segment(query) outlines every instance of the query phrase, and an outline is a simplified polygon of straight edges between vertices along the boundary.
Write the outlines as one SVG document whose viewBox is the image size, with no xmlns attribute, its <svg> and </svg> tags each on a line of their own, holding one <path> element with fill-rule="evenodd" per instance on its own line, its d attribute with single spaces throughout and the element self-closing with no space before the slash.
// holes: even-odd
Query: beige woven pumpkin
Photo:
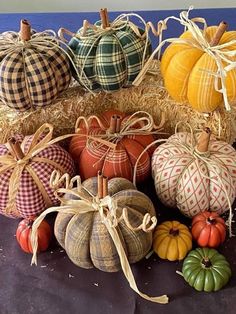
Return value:
<svg viewBox="0 0 236 314">
<path fill-rule="evenodd" d="M 82 214 L 71 214 L 69 209 L 67 213 L 58 213 L 55 223 L 54 232 L 59 243 L 65 250 L 69 258 L 78 266 L 85 268 L 90 268 L 95 267 L 103 271 L 110 272 L 114 272 L 121 269 L 120 260 L 116 247 L 107 227 L 103 222 L 100 212 L 91 208 L 91 212 L 87 212 Z M 141 224 L 146 213 L 150 213 L 152 217 L 155 216 L 155 209 L 150 199 L 144 194 L 138 191 L 131 182 L 123 178 L 114 178 L 108 181 L 108 193 L 112 201 L 116 206 L 116 217 L 121 217 L 124 206 L 127 210 L 129 223 L 133 226 L 137 226 Z M 150 249 L 152 244 L 152 233 L 141 230 L 132 230 L 122 218 L 115 228 L 119 235 L 120 241 L 125 251 L 129 263 L 135 263 L 142 259 Z M 96 195 L 98 188 L 98 179 L 94 177 L 88 179 L 82 183 L 82 191 L 89 196 L 88 192 L 85 192 L 84 188 L 92 195 Z M 107 209 L 106 216 L 109 215 L 109 209 Z M 67 198 L 71 198 L 71 195 L 66 195 Z M 103 200 L 107 193 L 103 194 Z M 71 207 L 73 211 L 73 205 Z"/>
</svg>

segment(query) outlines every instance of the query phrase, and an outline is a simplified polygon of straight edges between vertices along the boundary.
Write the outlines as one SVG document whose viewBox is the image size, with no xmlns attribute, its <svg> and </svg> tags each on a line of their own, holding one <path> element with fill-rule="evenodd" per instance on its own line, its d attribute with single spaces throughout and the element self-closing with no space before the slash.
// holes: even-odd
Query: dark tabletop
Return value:
<svg viewBox="0 0 236 314">
<path fill-rule="evenodd" d="M 180 275 L 176 274 L 176 270 L 181 271 L 182 262 L 171 262 L 160 260 L 155 253 L 148 259 L 144 259 L 131 267 L 139 288 L 142 292 L 154 296 L 166 294 L 170 297 L 170 303 L 166 305 L 155 304 L 142 299 L 131 289 L 122 272 L 114 273 L 105 273 L 95 269 L 86 270 L 75 266 L 68 258 L 65 252 L 59 247 L 54 239 L 48 251 L 38 255 L 38 266 L 30 266 L 31 255 L 21 251 L 15 237 L 15 232 L 19 221 L 0 216 L 0 298 L 1 302 L 0 309 L 1 314 L 37 313 L 68 314 L 73 313 L 86 314 L 101 313 L 106 314 L 110 313 L 114 314 L 173 313 L 179 314 L 189 313 L 228 314 L 235 313 L 236 295 L 236 237 L 230 238 L 218 249 L 224 254 L 230 263 L 233 272 L 233 276 L 227 286 L 220 291 L 211 293 L 198 292 L 189 286 Z M 151 179 L 142 190 L 151 196 L 156 208 L 159 222 L 170 219 L 177 219 L 189 225 L 191 221 L 179 214 L 177 209 L 173 210 L 165 208 L 157 201 Z M 50 225 L 54 223 L 55 216 L 51 215 L 49 219 Z M 232 227 L 236 234 L 236 223 Z"/>
</svg>

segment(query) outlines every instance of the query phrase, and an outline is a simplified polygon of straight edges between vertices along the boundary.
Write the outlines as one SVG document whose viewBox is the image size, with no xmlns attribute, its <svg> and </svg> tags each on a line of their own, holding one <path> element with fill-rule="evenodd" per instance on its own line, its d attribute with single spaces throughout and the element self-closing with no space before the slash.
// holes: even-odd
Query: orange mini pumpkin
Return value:
<svg viewBox="0 0 236 314">
<path fill-rule="evenodd" d="M 110 110 L 99 116 L 91 116 L 87 119 L 80 117 L 77 121 L 77 130 L 78 136 L 74 136 L 71 140 L 69 150 L 77 165 L 80 176 L 84 179 L 96 176 L 98 171 L 102 170 L 105 176 L 109 178 L 118 177 L 123 177 L 132 181 L 134 168 L 136 161 L 147 145 L 153 142 L 154 138 L 150 131 L 144 131 L 147 116 L 143 119 L 137 118 L 136 114 L 129 116 L 117 110 Z M 147 179 L 150 173 L 150 161 L 151 155 L 154 149 L 150 149 L 143 154 L 138 164 L 136 173 L 137 183 Z M 107 142 L 96 141 L 96 137 Z M 116 146 L 112 148 L 108 146 L 110 143 Z M 151 116 L 147 114 L 151 120 Z"/>
<path fill-rule="evenodd" d="M 216 212 L 204 211 L 195 216 L 192 221 L 192 227 L 191 231 L 193 238 L 198 244 L 199 246 L 204 247 L 210 247 L 215 248 L 219 246 L 220 244 L 224 242 L 226 235 L 226 225 L 224 219 L 219 216 Z"/>
</svg>

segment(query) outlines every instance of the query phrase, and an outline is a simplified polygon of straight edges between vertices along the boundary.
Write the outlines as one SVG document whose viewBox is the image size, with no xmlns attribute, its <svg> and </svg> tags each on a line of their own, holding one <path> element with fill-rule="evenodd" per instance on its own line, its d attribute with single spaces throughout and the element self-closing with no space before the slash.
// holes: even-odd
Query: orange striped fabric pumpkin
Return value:
<svg viewBox="0 0 236 314">
<path fill-rule="evenodd" d="M 145 147 L 154 141 L 153 135 L 123 135 L 118 131 L 111 135 L 109 132 L 111 119 L 115 116 L 119 118 L 121 130 L 129 116 L 117 110 L 109 110 L 97 118 L 96 116 L 91 116 L 89 120 L 89 125 L 86 127 L 83 121 L 79 126 L 78 135 L 73 137 L 70 143 L 69 150 L 77 165 L 79 174 L 83 180 L 95 176 L 99 170 L 102 170 L 103 174 L 109 178 L 117 177 L 121 177 L 132 180 L 133 176 L 134 166 L 139 156 L 143 151 Z M 136 180 L 138 182 L 144 181 L 150 174 L 151 155 L 154 149 L 151 149 L 144 153 L 139 162 L 137 167 Z M 106 145 L 82 135 L 87 134 L 94 137 L 103 135 L 103 139 L 110 142 L 116 143 L 116 148 L 110 148 Z M 139 128 L 139 123 L 133 126 L 133 128 Z"/>
</svg>

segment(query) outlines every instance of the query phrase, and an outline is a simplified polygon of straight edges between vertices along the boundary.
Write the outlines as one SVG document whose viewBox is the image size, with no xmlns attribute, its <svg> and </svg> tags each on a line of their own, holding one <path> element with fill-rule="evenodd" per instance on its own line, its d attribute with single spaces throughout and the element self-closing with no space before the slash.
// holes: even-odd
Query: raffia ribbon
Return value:
<svg viewBox="0 0 236 314">
<path fill-rule="evenodd" d="M 41 193 L 45 202 L 46 207 L 50 207 L 52 204 L 50 199 L 44 187 L 33 168 L 30 166 L 29 161 L 40 162 L 46 163 L 51 165 L 55 168 L 59 170 L 63 173 L 66 171 L 57 163 L 47 158 L 36 156 L 43 150 L 51 145 L 55 144 L 62 140 L 69 138 L 78 134 L 69 134 L 58 137 L 53 140 L 53 127 L 51 124 L 45 123 L 36 131 L 33 137 L 32 141 L 27 152 L 24 152 L 24 142 L 20 145 L 25 155 L 21 160 L 17 160 L 10 154 L 0 156 L 0 174 L 6 173 L 9 170 L 13 169 L 12 173 L 9 180 L 8 201 L 7 205 L 4 211 L 7 214 L 12 214 L 16 216 L 19 216 L 16 206 L 16 199 L 20 184 L 20 179 L 23 171 L 26 170 L 31 176 Z M 101 139 L 90 136 L 85 134 L 81 134 L 81 136 L 86 136 L 105 145 L 113 149 L 115 148 L 115 144 L 104 141 Z M 10 151 L 11 151 L 7 143 L 6 145 Z"/>
<path fill-rule="evenodd" d="M 24 67 L 24 71 L 26 71 L 25 64 L 25 52 L 24 52 L 26 48 L 31 49 L 29 48 L 34 48 L 39 51 L 46 51 L 52 49 L 57 49 L 66 55 L 73 67 L 73 71 L 75 71 L 76 75 L 80 75 L 79 71 L 75 65 L 71 56 L 73 52 L 69 46 L 63 41 L 58 38 L 56 34 L 53 30 L 46 30 L 42 32 L 37 32 L 33 30 L 33 32 L 30 39 L 26 41 L 21 40 L 18 32 L 11 31 L 5 32 L 0 34 L 0 46 L 1 44 L 0 53 L 0 60 L 7 55 L 13 53 L 18 49 L 22 50 L 22 55 Z M 33 108 L 33 105 L 30 94 L 30 90 L 29 85 L 27 80 L 25 78 L 25 82 L 29 100 L 31 101 L 31 105 Z M 26 72 L 24 77 L 27 78 Z"/>
<path fill-rule="evenodd" d="M 59 28 L 58 35 L 64 43 L 68 41 L 64 36 L 64 34 L 83 40 L 90 38 L 94 38 L 94 42 L 91 46 L 89 51 L 83 62 L 82 66 L 80 68 L 80 74 L 77 75 L 79 79 L 80 84 L 92 93 L 93 93 L 92 89 L 89 87 L 91 84 L 84 71 L 85 64 L 89 56 L 89 54 L 92 49 L 102 36 L 121 30 L 129 26 L 137 36 L 139 38 L 145 41 L 144 49 L 142 59 L 142 68 L 145 62 L 148 45 L 149 37 L 149 31 L 151 30 L 155 36 L 159 35 L 157 30 L 156 32 L 155 26 L 151 22 L 147 22 L 139 15 L 135 13 L 129 13 L 127 14 L 125 13 L 118 16 L 114 21 L 110 22 L 108 27 L 104 28 L 100 25 L 95 25 L 86 20 L 83 21 L 83 26 L 76 34 L 64 28 Z M 140 31 L 139 27 L 129 20 L 132 18 L 137 18 L 140 24 L 142 24 L 144 28 L 144 32 Z M 92 33 L 87 31 L 92 29 Z M 72 60 L 74 68 L 76 66 Z M 74 53 L 72 54 L 76 57 Z M 83 82 L 86 81 L 86 84 Z"/>
<path fill-rule="evenodd" d="M 226 48 L 236 44 L 236 40 L 232 40 L 224 44 L 219 45 L 215 46 L 211 46 L 204 35 L 204 31 L 207 26 L 205 19 L 200 17 L 191 19 L 189 19 L 189 12 L 194 8 L 191 6 L 188 11 L 182 11 L 179 18 L 172 16 L 168 17 L 163 20 L 158 22 L 157 32 L 159 35 L 159 44 L 150 57 L 132 84 L 137 86 L 141 83 L 146 73 L 149 69 L 152 61 L 157 53 L 160 59 L 161 48 L 167 43 L 177 43 L 186 44 L 193 47 L 203 51 L 211 56 L 215 60 L 218 70 L 216 73 L 210 72 L 208 71 L 209 75 L 215 76 L 214 85 L 216 91 L 222 93 L 224 101 L 224 104 L 226 111 L 230 111 L 231 109 L 228 99 L 226 85 L 226 77 L 228 72 L 236 67 L 236 61 L 232 61 L 232 58 L 236 56 L 236 50 L 226 50 Z M 187 29 L 191 33 L 193 37 L 192 39 L 172 38 L 162 40 L 162 35 L 163 31 L 167 29 L 167 24 L 169 20 L 176 20 Z M 197 22 L 202 23 L 204 27 L 202 31 L 196 23 Z"/>
<path fill-rule="evenodd" d="M 178 134 L 178 128 L 180 124 L 183 124 L 189 128 L 191 137 L 191 145 L 182 142 L 177 138 L 171 141 L 174 145 L 181 147 L 187 154 L 192 155 L 196 162 L 199 171 L 203 177 L 209 180 L 209 182 L 214 180 L 202 173 L 201 169 L 199 165 L 199 159 L 208 166 L 210 166 L 213 171 L 218 179 L 223 189 L 228 203 L 229 209 L 229 216 L 228 220 L 229 230 L 229 236 L 231 237 L 235 235 L 232 232 L 233 212 L 232 207 L 227 190 L 221 178 L 221 172 L 225 170 L 221 164 L 216 162 L 210 158 L 210 153 L 209 151 L 202 153 L 197 150 L 197 141 L 194 132 L 192 128 L 188 123 L 180 121 L 176 125 L 175 130 L 175 134 Z M 148 145 L 145 149 L 140 155 L 137 160 L 134 168 L 133 179 L 133 183 L 136 187 L 136 178 L 137 166 L 143 154 L 151 147 L 156 144 L 170 142 L 168 139 L 159 139 Z"/>
<path fill-rule="evenodd" d="M 63 181 L 65 182 L 66 188 L 60 188 L 56 190 L 56 194 L 62 205 L 58 207 L 52 207 L 43 212 L 34 222 L 32 229 L 31 240 L 33 251 L 33 255 L 31 264 L 37 264 L 37 254 L 38 242 L 37 229 L 47 214 L 55 212 L 70 214 L 81 214 L 91 212 L 99 212 L 103 223 L 104 223 L 113 241 L 119 256 L 123 272 L 129 283 L 131 288 L 143 298 L 150 301 L 163 304 L 168 303 L 168 297 L 165 295 L 158 297 L 150 297 L 147 295 L 140 292 L 137 286 L 128 260 L 116 228 L 122 219 L 131 230 L 142 230 L 145 232 L 151 232 L 155 227 L 157 222 L 156 217 L 151 217 L 149 213 L 146 213 L 140 226 L 134 227 L 130 224 L 127 212 L 127 208 L 123 208 L 122 214 L 118 217 L 117 214 L 117 203 L 109 196 L 104 197 L 106 198 L 101 199 L 91 194 L 91 192 L 86 189 L 81 185 L 81 181 L 79 176 L 74 177 L 71 181 L 67 173 L 61 177 L 59 173 L 55 171 L 52 175 L 51 180 L 52 186 L 57 187 Z M 77 197 L 78 199 L 68 200 L 57 195 L 62 193 L 65 193 Z M 72 189 L 76 181 L 76 190 Z"/>
<path fill-rule="evenodd" d="M 107 147 L 107 149 L 99 161 L 104 159 L 110 151 L 110 149 L 115 149 L 117 144 L 123 137 L 128 136 L 144 135 L 165 134 L 160 132 L 163 128 L 165 121 L 165 117 L 163 113 L 161 116 L 161 120 L 159 125 L 156 125 L 152 116 L 148 112 L 142 111 L 138 111 L 126 118 L 122 122 L 120 131 L 115 133 L 111 133 L 109 129 L 103 123 L 99 117 L 95 115 L 93 115 L 87 118 L 83 116 L 81 116 L 77 119 L 75 127 L 75 132 L 79 135 L 81 134 L 77 133 L 81 130 L 80 124 L 84 123 L 88 135 L 90 126 L 94 120 L 98 123 L 99 127 L 104 131 L 104 134 L 99 134 L 91 136 L 87 135 L 87 145 L 89 144 L 89 140 L 99 139 L 103 140 L 99 142 L 104 143 Z M 115 145 L 113 148 L 109 146 L 109 143 Z"/>
</svg>

